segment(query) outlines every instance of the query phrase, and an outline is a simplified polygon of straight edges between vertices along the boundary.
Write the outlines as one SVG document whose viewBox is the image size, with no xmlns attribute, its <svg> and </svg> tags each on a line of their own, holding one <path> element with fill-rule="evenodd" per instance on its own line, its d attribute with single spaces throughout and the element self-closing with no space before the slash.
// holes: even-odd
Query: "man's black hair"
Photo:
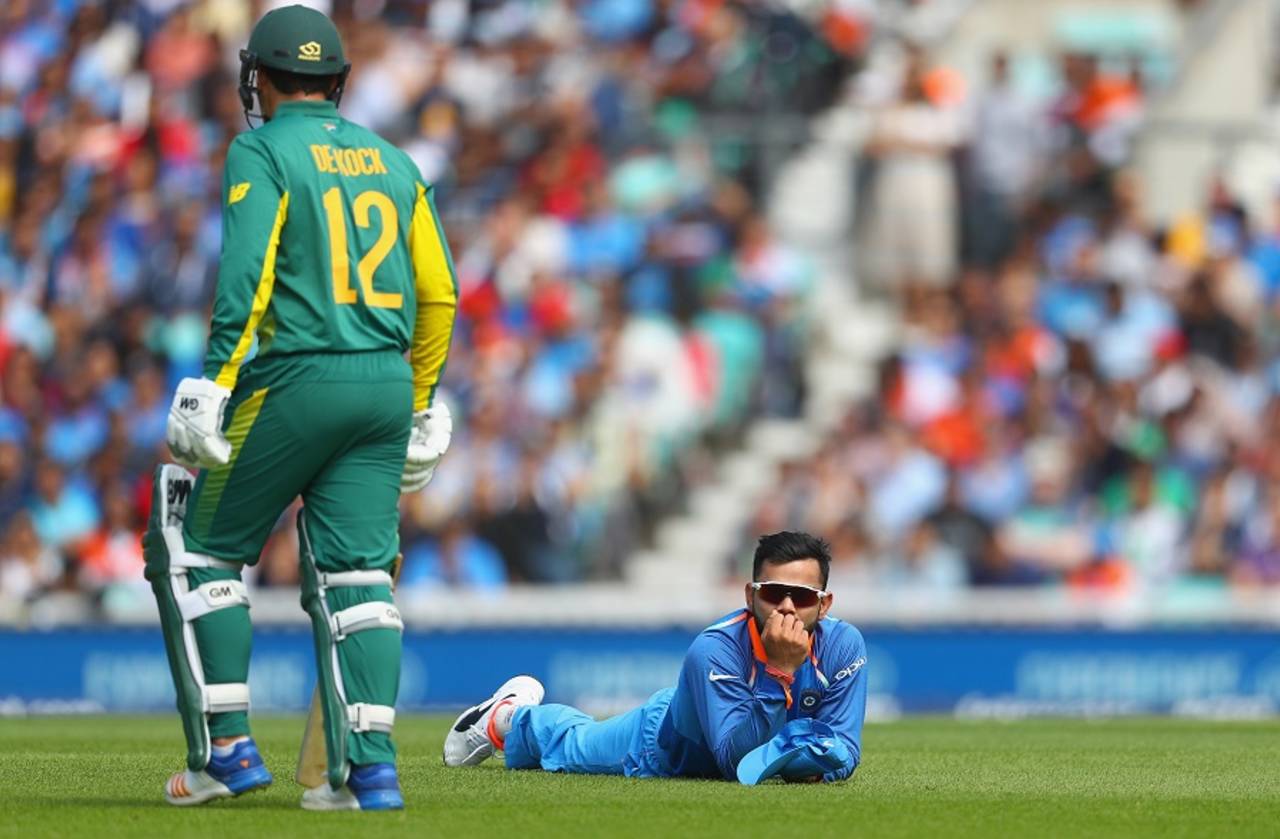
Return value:
<svg viewBox="0 0 1280 839">
<path fill-rule="evenodd" d="M 753 581 L 759 581 L 762 567 L 765 563 L 784 564 L 795 561 L 812 559 L 818 561 L 822 588 L 826 588 L 831 560 L 829 543 L 822 538 L 800 531 L 782 531 L 761 536 L 754 554 L 753 565 Z"/>
<path fill-rule="evenodd" d="M 317 93 L 328 95 L 335 86 L 337 81 L 337 75 L 312 75 L 295 73 L 275 68 L 260 66 L 258 72 L 270 78 L 273 87 L 281 93 L 290 95 L 300 93 L 308 94 Z"/>
</svg>

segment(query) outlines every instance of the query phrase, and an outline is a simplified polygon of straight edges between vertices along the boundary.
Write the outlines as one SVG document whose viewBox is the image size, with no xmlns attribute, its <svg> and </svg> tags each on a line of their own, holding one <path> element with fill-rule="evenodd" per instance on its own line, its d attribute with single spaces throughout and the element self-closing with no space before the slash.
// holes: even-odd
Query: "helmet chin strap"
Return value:
<svg viewBox="0 0 1280 839">
<path fill-rule="evenodd" d="M 252 118 L 260 119 L 262 123 L 266 123 L 270 119 L 262 113 L 252 113 L 255 94 L 260 108 L 262 100 L 260 89 L 257 84 L 258 70 L 257 56 L 243 49 L 240 53 L 241 62 L 237 92 L 242 105 L 247 125 L 251 130 L 257 127 L 252 122 Z"/>
<path fill-rule="evenodd" d="M 261 113 L 252 113 L 249 109 L 245 109 L 244 114 L 247 127 L 252 130 L 270 121 L 270 118 Z M 254 118 L 259 119 L 260 123 L 256 126 L 252 121 Z"/>
<path fill-rule="evenodd" d="M 270 121 L 270 117 L 266 116 L 262 111 L 262 98 L 260 89 L 255 85 L 249 88 L 249 97 L 247 105 L 245 102 L 244 87 L 241 88 L 241 98 L 246 124 L 250 130 L 252 130 Z M 252 112 L 253 99 L 256 96 L 259 107 L 259 112 Z M 256 118 L 261 121 L 256 125 L 251 121 Z"/>
<path fill-rule="evenodd" d="M 350 62 L 347 62 L 337 76 L 336 82 L 332 91 L 328 94 L 326 98 L 333 102 L 335 106 L 340 105 L 341 99 L 345 91 L 347 81 L 351 68 Z"/>
</svg>

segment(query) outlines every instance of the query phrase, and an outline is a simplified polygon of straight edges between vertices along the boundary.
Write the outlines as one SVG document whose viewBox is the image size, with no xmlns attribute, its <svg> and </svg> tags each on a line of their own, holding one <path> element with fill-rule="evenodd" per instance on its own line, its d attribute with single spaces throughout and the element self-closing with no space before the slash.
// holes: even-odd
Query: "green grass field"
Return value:
<svg viewBox="0 0 1280 839">
<path fill-rule="evenodd" d="M 162 782 L 181 765 L 181 736 L 176 716 L 0 719 L 0 835 L 20 837 L 109 835 L 192 837 L 296 836 L 349 824 L 352 836 L 528 837 L 533 836 L 654 837 L 1107 835 L 1112 836 L 1280 836 L 1280 723 L 1202 723 L 1176 720 L 1058 721 L 979 723 L 926 718 L 868 727 L 864 737 L 864 762 L 852 781 L 834 786 L 767 784 L 753 789 L 730 783 L 686 780 L 639 780 L 505 771 L 497 761 L 469 770 L 446 770 L 439 758 L 446 718 L 403 716 L 396 722 L 407 808 L 403 813 L 311 813 L 298 809 L 300 790 L 291 779 L 302 718 L 264 718 L 255 722 L 255 734 L 277 781 L 270 790 L 189 810 L 168 807 L 161 799 Z"/>
</svg>

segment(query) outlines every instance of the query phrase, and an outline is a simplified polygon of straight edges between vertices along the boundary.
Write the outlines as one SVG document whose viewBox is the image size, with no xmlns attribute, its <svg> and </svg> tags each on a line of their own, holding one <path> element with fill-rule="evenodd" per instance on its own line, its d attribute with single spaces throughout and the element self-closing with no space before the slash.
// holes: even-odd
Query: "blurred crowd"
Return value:
<svg viewBox="0 0 1280 839">
<path fill-rule="evenodd" d="M 1216 183 L 1200 212 L 1157 226 L 1143 212 L 1142 185 L 1127 167 L 1151 83 L 1139 58 L 1069 51 L 1046 86 L 1023 84 L 1020 55 L 995 54 L 982 78 L 968 79 L 927 57 L 953 3 L 928 0 L 763 3 L 709 0 L 314 0 L 339 23 L 354 67 L 341 112 L 402 146 L 434 185 L 459 274 L 460 318 L 442 392 L 458 419 L 452 450 L 428 490 L 402 500 L 406 588 L 611 580 L 756 417 L 800 414 L 816 268 L 770 229 L 763 201 L 777 162 L 804 140 L 808 120 L 847 89 L 870 123 L 859 184 L 859 277 L 902 311 L 902 341 L 882 366 L 875 398 L 855 407 L 812 457 L 790 463 L 750 523 L 750 535 L 795 526 L 828 535 L 835 545 L 834 585 L 905 585 L 944 591 L 972 585 L 1062 585 L 1091 592 L 1252 586 L 1280 582 L 1280 460 L 1265 443 L 1279 427 L 1280 219 L 1247 212 L 1227 187 Z M 173 385 L 200 370 L 220 245 L 220 173 L 226 145 L 246 124 L 235 91 L 238 50 L 269 1 L 237 0 L 9 0 L 0 7 L 0 605 L 71 590 L 125 606 L 146 596 L 139 545 Z M 298 555 L 288 512 L 249 577 L 259 587 L 296 584 Z M 863 65 L 882 32 L 908 44 L 889 67 Z"/>
<path fill-rule="evenodd" d="M 1199 210 L 1157 226 L 1143 210 L 1142 185 L 1129 167 L 1131 141 L 1150 93 L 1138 63 L 1086 54 L 1065 55 L 1052 96 L 1028 96 L 1017 82 L 1016 56 L 993 55 L 985 79 L 963 80 L 914 53 L 903 64 L 897 94 L 873 103 L 865 185 L 866 274 L 904 313 L 901 341 L 880 369 L 875 397 L 853 409 L 812 457 L 786 464 L 781 485 L 756 511 L 751 533 L 801 526 L 830 536 L 834 544 L 833 586 L 900 585 L 941 592 L 969 586 L 1059 586 L 1086 594 L 1198 596 L 1208 592 L 1280 584 L 1280 453 L 1271 444 L 1280 431 L 1280 194 L 1274 215 L 1251 214 L 1219 179 Z"/>
<path fill-rule="evenodd" d="M 677 504 L 718 447 L 731 445 L 748 415 L 793 415 L 803 402 L 802 356 L 812 269 L 802 256 L 776 240 L 762 214 L 763 152 L 753 127 L 762 114 L 793 125 L 827 103 L 862 51 L 872 24 L 856 3 L 797 14 L 764 5 L 706 0 L 333 0 L 313 3 L 338 21 L 353 68 L 341 112 L 404 147 L 434 184 L 460 279 L 460 319 L 441 395 L 455 409 L 454 445 L 430 488 L 402 502 L 406 586 L 499 586 L 511 581 L 556 582 L 615 577 L 626 554 L 648 538 L 655 519 Z M 5 0 L 0 15 L 0 601 L 21 602 L 51 591 L 78 591 L 124 602 L 144 595 L 138 538 L 149 511 L 151 468 L 166 457 L 163 426 L 177 380 L 199 373 L 220 246 L 220 175 L 226 145 L 246 124 L 236 94 L 237 52 L 268 3 L 245 0 Z M 258 585 L 291 585 L 298 571 L 290 512 L 249 577 Z"/>
</svg>

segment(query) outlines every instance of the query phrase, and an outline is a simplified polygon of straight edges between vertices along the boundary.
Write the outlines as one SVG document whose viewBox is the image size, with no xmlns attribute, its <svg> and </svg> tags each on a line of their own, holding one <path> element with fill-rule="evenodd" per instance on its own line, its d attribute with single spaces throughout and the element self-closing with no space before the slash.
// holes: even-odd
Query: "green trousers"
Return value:
<svg viewBox="0 0 1280 839">
<path fill-rule="evenodd" d="M 399 488 L 412 416 L 412 384 L 409 364 L 397 352 L 288 356 L 255 360 L 243 370 L 224 417 L 223 431 L 233 447 L 229 464 L 199 473 L 183 524 L 186 550 L 253 566 L 284 510 L 300 495 L 306 507 L 310 537 L 319 571 L 389 570 L 398 550 Z M 394 706 L 399 684 L 401 637 L 394 629 L 374 629 L 354 635 L 339 645 L 339 658 L 348 701 Z M 226 609 L 195 620 L 197 640 L 207 682 L 247 682 L 251 642 L 248 609 Z M 387 733 L 365 732 L 350 735 L 349 758 L 356 764 L 394 761 L 394 749 Z M 366 601 L 391 599 L 386 586 L 335 589 L 328 593 L 329 607 L 336 611 Z M 212 738 L 249 733 L 246 713 L 211 714 L 208 727 Z M 211 580 L 238 577 L 238 572 L 193 568 L 189 576 L 192 587 Z"/>
</svg>

